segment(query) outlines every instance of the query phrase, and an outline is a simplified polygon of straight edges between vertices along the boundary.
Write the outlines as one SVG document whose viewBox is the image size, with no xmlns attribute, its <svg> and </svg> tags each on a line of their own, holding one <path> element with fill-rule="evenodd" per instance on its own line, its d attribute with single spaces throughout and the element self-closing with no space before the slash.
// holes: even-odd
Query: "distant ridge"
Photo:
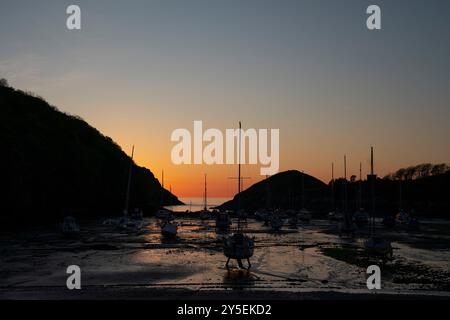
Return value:
<svg viewBox="0 0 450 320">
<path fill-rule="evenodd" d="M 89 216 L 121 214 L 124 207 L 128 170 L 130 159 L 112 139 L 103 135 L 79 117 L 68 115 L 59 111 L 41 98 L 7 86 L 2 80 L 0 87 L 0 133 L 2 193 L 0 217 L 12 219 L 30 218 L 49 219 L 69 214 Z M 130 208 L 137 207 L 142 208 L 145 214 L 149 214 L 162 203 L 166 205 L 182 204 L 177 197 L 161 187 L 160 183 L 149 169 L 134 164 L 131 191 Z"/>
<path fill-rule="evenodd" d="M 304 197 L 305 207 L 326 210 L 327 197 L 327 185 L 318 179 L 314 177 L 296 170 L 288 170 L 269 177 L 253 185 L 236 196 L 231 200 L 222 204 L 219 208 L 224 209 L 237 209 L 238 197 L 240 198 L 240 208 L 251 211 L 266 207 L 281 208 L 300 208 L 302 203 L 302 174 L 304 177 L 304 183 L 305 195 Z"/>
<path fill-rule="evenodd" d="M 375 210 L 378 215 L 391 214 L 397 213 L 400 208 L 400 191 L 402 195 L 401 208 L 421 216 L 450 217 L 450 171 L 448 165 L 444 164 L 433 165 L 423 164 L 400 170 L 383 178 L 377 178 L 375 186 Z M 267 208 L 300 209 L 302 205 L 301 177 L 303 173 L 293 170 L 289 170 L 270 177 L 251 186 L 240 194 L 240 208 L 253 212 L 258 209 Z M 305 194 L 304 204 L 306 208 L 320 214 L 326 214 L 333 206 L 331 182 L 327 185 L 314 177 L 304 174 Z M 371 208 L 370 193 L 370 186 L 366 179 L 360 183 L 355 177 L 351 177 L 351 181 L 347 181 L 348 209 L 352 213 L 359 209 L 359 191 L 361 186 L 362 196 L 362 206 L 368 210 Z M 343 194 L 344 178 L 337 178 L 334 184 L 334 202 L 336 210 L 343 211 Z M 238 194 L 232 199 L 217 207 L 220 209 L 237 209 Z M 416 170 L 424 168 L 435 168 L 434 172 L 430 170 L 429 175 L 425 175 L 423 170 Z M 406 171 L 406 176 L 401 174 Z"/>
</svg>

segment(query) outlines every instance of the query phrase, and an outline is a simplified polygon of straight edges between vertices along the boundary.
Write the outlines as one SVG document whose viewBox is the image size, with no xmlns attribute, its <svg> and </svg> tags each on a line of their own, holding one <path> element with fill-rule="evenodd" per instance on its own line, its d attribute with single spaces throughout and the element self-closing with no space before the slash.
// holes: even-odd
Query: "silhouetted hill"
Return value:
<svg viewBox="0 0 450 320">
<path fill-rule="evenodd" d="M 0 216 L 4 218 L 39 217 L 45 219 L 68 214 L 92 216 L 121 214 L 124 206 L 129 164 L 131 160 L 112 139 L 103 135 L 79 117 L 68 115 L 59 111 L 40 98 L 0 84 L 0 135 L 2 196 Z M 130 208 L 139 207 L 144 209 L 144 213 L 148 214 L 161 204 L 161 196 L 163 193 L 164 205 L 181 204 L 177 197 L 161 187 L 160 183 L 149 170 L 134 164 L 131 191 Z"/>
<path fill-rule="evenodd" d="M 441 171 L 432 175 L 399 180 L 390 175 L 382 179 L 378 178 L 375 184 L 375 211 L 379 216 L 387 213 L 396 214 L 400 207 L 400 198 L 402 203 L 401 207 L 409 211 L 413 210 L 417 214 L 423 216 L 446 217 L 450 216 L 450 171 Z M 241 207 L 251 212 L 261 208 L 301 208 L 302 201 L 301 182 L 301 173 L 297 171 L 286 171 L 273 176 L 268 179 L 258 182 L 241 193 Z M 324 214 L 333 208 L 331 181 L 327 186 L 316 178 L 305 174 L 305 208 Z M 361 182 L 357 181 L 347 181 L 347 196 L 348 210 L 353 213 L 361 206 L 369 212 L 371 208 L 370 185 L 366 179 Z M 344 206 L 344 178 L 334 180 L 334 206 L 338 211 L 342 211 Z M 237 196 L 232 200 L 225 203 L 219 207 L 225 209 L 235 209 L 237 205 Z M 361 189 L 361 205 L 359 201 L 359 193 Z"/>
<path fill-rule="evenodd" d="M 251 212 L 260 208 L 301 208 L 302 204 L 302 175 L 304 175 L 304 201 L 305 207 L 320 211 L 327 210 L 327 185 L 321 181 L 307 174 L 294 170 L 281 172 L 257 183 L 237 195 L 231 200 L 221 205 L 220 208 L 227 209 L 236 209 L 239 196 L 240 198 L 240 208 L 244 209 Z"/>
</svg>

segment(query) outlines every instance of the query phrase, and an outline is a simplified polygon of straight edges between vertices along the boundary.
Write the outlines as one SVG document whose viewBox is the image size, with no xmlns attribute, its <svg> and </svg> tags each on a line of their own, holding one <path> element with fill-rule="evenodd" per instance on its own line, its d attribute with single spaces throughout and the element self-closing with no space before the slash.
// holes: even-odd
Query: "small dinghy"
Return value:
<svg viewBox="0 0 450 320">
<path fill-rule="evenodd" d="M 143 213 L 141 209 L 135 208 L 131 214 L 131 219 L 134 220 L 143 220 Z"/>
<path fill-rule="evenodd" d="M 400 210 L 398 214 L 397 212 L 396 219 L 396 223 L 400 225 L 404 225 L 407 224 L 410 218 L 409 214 L 403 210 Z"/>
<path fill-rule="evenodd" d="M 116 222 L 116 225 L 119 229 L 124 230 L 135 231 L 141 229 L 143 224 L 143 221 L 138 219 L 133 219 L 126 215 L 121 216 Z"/>
<path fill-rule="evenodd" d="M 165 209 L 159 209 L 155 214 L 155 216 L 157 219 L 164 220 L 168 221 L 173 220 L 173 216 L 172 216 L 171 212 Z"/>
<path fill-rule="evenodd" d="M 210 219 L 211 215 L 210 214 L 207 210 L 203 210 L 200 212 L 200 216 L 199 216 L 201 220 L 206 220 Z"/>
<path fill-rule="evenodd" d="M 395 227 L 396 223 L 396 221 L 395 217 L 391 214 L 386 214 L 383 218 L 383 225 L 388 228 Z"/>
<path fill-rule="evenodd" d="M 418 219 L 414 217 L 411 217 L 408 222 L 407 224 L 407 228 L 410 230 L 415 231 L 419 231 L 420 229 L 420 223 Z"/>
<path fill-rule="evenodd" d="M 62 225 L 62 233 L 67 237 L 75 237 L 79 235 L 80 231 L 80 227 L 78 223 L 76 222 L 75 218 L 71 216 L 66 216 L 68 217 L 65 217 L 63 222 Z"/>
<path fill-rule="evenodd" d="M 282 228 L 283 224 L 283 220 L 276 214 L 274 214 L 270 219 L 270 224 L 272 231 L 277 232 Z"/>
<path fill-rule="evenodd" d="M 267 210 L 257 210 L 254 215 L 256 219 L 256 220 L 261 221 L 267 221 L 270 214 Z"/>
<path fill-rule="evenodd" d="M 297 214 L 295 214 L 289 218 L 288 222 L 290 227 L 293 228 L 297 228 L 298 226 L 298 218 Z"/>
<path fill-rule="evenodd" d="M 393 256 L 393 249 L 391 243 L 385 239 L 381 237 L 374 236 L 367 239 L 364 243 L 364 248 L 367 253 L 373 256 L 382 257 L 380 258 L 387 259 L 391 259 Z"/>
<path fill-rule="evenodd" d="M 332 211 L 328 213 L 328 219 L 332 221 L 339 221 L 343 220 L 343 214 L 336 211 Z"/>
<path fill-rule="evenodd" d="M 177 234 L 177 225 L 168 221 L 167 221 L 161 224 L 161 235 L 167 238 L 175 238 Z"/>
<path fill-rule="evenodd" d="M 356 229 L 356 228 L 353 222 L 349 219 L 345 219 L 339 223 L 339 236 L 341 237 L 345 235 L 346 236 L 353 237 L 355 233 Z"/>
<path fill-rule="evenodd" d="M 309 223 L 311 220 L 312 216 L 310 211 L 304 208 L 302 208 L 301 210 L 300 208 L 298 215 L 298 219 L 303 222 Z"/>
<path fill-rule="evenodd" d="M 362 208 L 355 212 L 353 216 L 353 221 L 358 228 L 362 228 L 367 226 L 369 222 L 369 214 Z"/>
<path fill-rule="evenodd" d="M 420 230 L 420 223 L 418 219 L 412 216 L 406 212 L 402 210 L 400 210 L 400 211 L 397 215 L 395 220 L 396 224 L 409 230 L 415 231 Z"/>
</svg>

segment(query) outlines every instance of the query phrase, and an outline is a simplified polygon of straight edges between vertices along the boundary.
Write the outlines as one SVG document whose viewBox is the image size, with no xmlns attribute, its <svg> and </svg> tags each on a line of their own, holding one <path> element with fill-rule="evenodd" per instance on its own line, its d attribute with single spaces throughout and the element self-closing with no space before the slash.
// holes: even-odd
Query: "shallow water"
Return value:
<svg viewBox="0 0 450 320">
<path fill-rule="evenodd" d="M 222 240 L 224 235 L 216 234 L 213 220 L 206 221 L 190 218 L 181 218 L 176 220 L 179 226 L 177 239 L 166 240 L 161 236 L 157 222 L 154 218 L 145 218 L 145 228 L 138 233 L 130 233 L 114 230 L 113 226 L 102 225 L 100 221 L 83 224 L 81 238 L 72 240 L 63 238 L 55 229 L 47 228 L 26 233 L 2 235 L 0 251 L 1 296 L 7 298 L 17 290 L 27 289 L 38 297 L 43 289 L 53 287 L 65 287 L 67 276 L 66 267 L 73 264 L 81 266 L 83 287 L 100 286 L 107 288 L 123 287 L 168 288 L 179 288 L 195 290 L 244 290 L 248 291 L 267 290 L 298 292 L 317 290 L 326 291 L 338 290 L 346 292 L 366 291 L 366 267 L 373 263 L 381 266 L 383 292 L 426 293 L 450 295 L 450 260 L 449 237 L 450 225 L 448 221 L 436 220 L 425 221 L 421 231 L 412 233 L 396 229 L 390 230 L 377 229 L 377 234 L 382 234 L 393 241 L 394 259 L 385 265 L 380 261 L 367 258 L 362 250 L 363 240 L 370 234 L 368 229 L 359 230 L 353 239 L 339 238 L 336 223 L 325 220 L 314 220 L 308 224 L 300 224 L 296 230 L 284 225 L 282 232 L 274 233 L 261 222 L 250 219 L 244 231 L 250 236 L 255 238 L 255 250 L 250 271 L 238 270 L 235 260 L 230 271 L 225 268 L 226 259 L 222 252 Z"/>
</svg>

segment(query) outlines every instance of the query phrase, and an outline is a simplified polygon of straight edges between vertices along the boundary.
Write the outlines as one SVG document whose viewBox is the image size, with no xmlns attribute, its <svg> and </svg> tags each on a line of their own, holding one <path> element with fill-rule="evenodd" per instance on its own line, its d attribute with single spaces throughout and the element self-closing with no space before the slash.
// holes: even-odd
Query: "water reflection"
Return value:
<svg viewBox="0 0 450 320">
<path fill-rule="evenodd" d="M 254 286 L 256 278 L 250 270 L 238 269 L 230 269 L 223 275 L 223 284 L 225 288 L 231 288 L 235 290 L 241 290 L 250 288 Z"/>
<path fill-rule="evenodd" d="M 145 227 L 142 233 L 130 234 L 118 231 L 100 223 L 83 224 L 82 240 L 78 241 L 68 241 L 52 230 L 43 230 L 39 233 L 16 235 L 16 240 L 6 239 L 0 242 L 0 273 L 7 275 L 0 280 L 1 284 L 13 289 L 16 283 L 25 283 L 29 286 L 59 286 L 64 273 L 56 267 L 74 263 L 82 266 L 87 285 L 130 285 L 173 286 L 190 289 L 203 288 L 264 289 L 294 291 L 309 288 L 328 290 L 339 288 L 345 290 L 365 288 L 366 274 L 365 267 L 368 262 L 359 258 L 365 234 L 356 234 L 354 239 L 339 238 L 337 225 L 327 220 L 314 220 L 308 225 L 299 224 L 299 230 L 283 227 L 284 232 L 272 234 L 271 229 L 262 222 L 249 219 L 245 233 L 256 239 L 251 271 L 237 269 L 225 270 L 226 258 L 223 253 L 223 234 L 216 234 L 214 220 L 202 221 L 198 219 L 185 217 L 175 219 L 179 227 L 177 239 L 162 238 L 157 220 L 153 218 L 144 218 Z M 384 235 L 394 241 L 394 260 L 390 265 L 390 277 L 385 279 L 383 287 L 388 290 L 442 290 L 450 292 L 450 277 L 448 271 L 450 267 L 450 223 L 424 221 L 421 233 L 413 234 L 392 230 L 383 230 Z"/>
</svg>

